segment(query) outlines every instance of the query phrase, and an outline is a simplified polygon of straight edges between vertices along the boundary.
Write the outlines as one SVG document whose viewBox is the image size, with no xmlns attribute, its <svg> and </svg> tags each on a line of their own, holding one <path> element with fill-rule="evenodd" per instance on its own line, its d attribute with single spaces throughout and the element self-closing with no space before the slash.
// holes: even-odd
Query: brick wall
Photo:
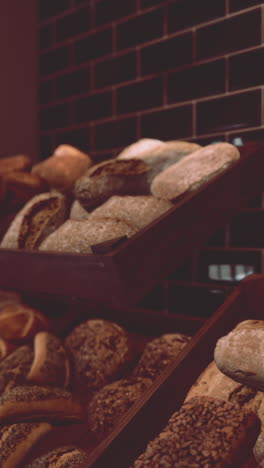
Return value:
<svg viewBox="0 0 264 468">
<path fill-rule="evenodd" d="M 39 0 L 40 78 L 40 101 L 41 157 L 47 157 L 53 148 L 63 142 L 71 143 L 87 151 L 98 160 L 107 158 L 116 154 L 125 146 L 143 137 L 192 140 L 205 144 L 217 140 L 233 141 L 235 137 L 246 140 L 263 138 L 264 132 L 264 3 L 259 0 L 60 0 L 53 1 Z"/>
</svg>

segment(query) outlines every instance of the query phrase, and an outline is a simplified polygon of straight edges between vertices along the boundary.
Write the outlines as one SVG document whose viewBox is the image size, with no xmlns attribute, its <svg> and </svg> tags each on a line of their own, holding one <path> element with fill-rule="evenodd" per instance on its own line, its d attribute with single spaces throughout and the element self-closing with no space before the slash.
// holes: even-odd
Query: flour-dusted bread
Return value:
<svg viewBox="0 0 264 468">
<path fill-rule="evenodd" d="M 23 462 L 26 456 L 32 449 L 34 445 L 52 429 L 52 426 L 46 422 L 37 422 L 35 423 L 23 423 L 13 424 L 5 426 L 1 426 L 0 431 L 0 466 L 3 468 L 21 468 L 25 466 Z"/>
<path fill-rule="evenodd" d="M 0 159 L 0 178 L 2 177 L 1 176 L 11 172 L 18 171 L 26 171 L 30 169 L 32 165 L 32 161 L 30 157 L 26 155 L 19 154 L 17 155 L 1 158 Z"/>
<path fill-rule="evenodd" d="M 113 322 L 101 319 L 91 319 L 74 328 L 65 341 L 65 345 L 71 355 L 73 366 L 73 373 L 74 385 L 77 390 L 86 393 L 98 390 L 116 378 L 130 362 L 132 356 L 130 339 L 125 329 Z"/>
<path fill-rule="evenodd" d="M 0 246 L 1 248 L 22 249 L 32 250 L 37 248 L 40 243 L 63 223 L 68 216 L 69 208 L 68 203 L 68 199 L 63 195 L 58 192 L 50 192 L 37 195 L 30 200 L 18 213 L 13 220 L 2 240 Z"/>
<path fill-rule="evenodd" d="M 234 380 L 241 383 L 255 388 L 262 391 L 264 390 L 264 321 L 251 321 L 247 321 L 239 325 L 226 335 L 222 337 L 217 341 L 214 352 L 214 357 L 217 367 L 225 374 Z"/>
<path fill-rule="evenodd" d="M 70 145 L 60 145 L 54 152 L 52 156 L 34 165 L 32 169 L 32 173 L 37 175 L 46 180 L 49 186 L 63 192 L 71 191 L 75 182 L 93 163 L 89 155 Z"/>
<path fill-rule="evenodd" d="M 104 217 L 110 217 L 123 220 L 129 224 L 140 229 L 147 225 L 173 207 L 173 205 L 170 201 L 158 199 L 155 197 L 146 195 L 132 196 L 127 195 L 121 196 L 116 195 L 111 197 L 103 204 L 91 212 L 89 218 L 92 219 Z"/>
<path fill-rule="evenodd" d="M 119 237 L 124 236 L 129 237 L 136 233 L 137 228 L 121 220 L 108 218 L 89 219 L 77 220 L 68 220 L 52 234 L 43 241 L 39 248 L 42 251 L 50 251 L 82 253 L 92 253 L 91 245 L 95 244 Z"/>
<path fill-rule="evenodd" d="M 70 210 L 69 219 L 78 220 L 85 219 L 89 217 L 89 212 L 82 206 L 78 200 L 74 200 L 71 206 Z"/>
<path fill-rule="evenodd" d="M 124 160 L 112 159 L 95 165 L 90 169 L 81 177 L 77 181 L 74 188 L 74 194 L 84 208 L 89 211 L 100 205 L 113 195 L 143 195 L 150 194 L 150 184 L 154 175 L 153 169 L 145 162 L 135 158 L 133 159 Z"/>
<path fill-rule="evenodd" d="M 157 139 L 147 138 L 142 138 L 140 139 L 134 143 L 126 147 L 118 154 L 117 159 L 123 159 L 140 158 L 151 151 L 157 148 L 162 147 L 163 147 L 164 143 L 163 141 Z"/>
<path fill-rule="evenodd" d="M 125 412 L 141 397 L 143 393 L 153 382 L 149 379 L 138 377 L 132 377 L 115 381 L 105 386 L 95 394 L 89 403 L 87 413 L 89 428 L 99 436 L 104 436 L 110 432 Z"/>
<path fill-rule="evenodd" d="M 166 368 L 171 361 L 176 358 L 184 348 L 190 341 L 192 337 L 179 333 L 167 333 L 169 334 L 164 334 L 148 342 L 145 347 L 137 365 L 131 375 L 138 377 L 145 377 L 153 380 L 160 375 L 162 371 Z"/>
<path fill-rule="evenodd" d="M 45 316 L 39 311 L 22 303 L 18 304 L 14 303 L 7 305 L 0 310 L 0 337 L 7 340 L 15 342 L 19 342 L 28 340 L 34 337 L 35 334 L 41 330 L 45 330 L 49 328 L 49 323 Z"/>
<path fill-rule="evenodd" d="M 157 197 L 173 201 L 183 195 L 196 189 L 224 170 L 234 162 L 239 159 L 240 155 L 239 150 L 231 144 L 227 143 L 216 143 L 201 148 L 186 156 L 157 175 L 154 179 L 151 185 L 151 193 Z"/>
<path fill-rule="evenodd" d="M 86 463 L 88 463 L 89 458 L 87 452 L 75 446 L 64 446 L 55 449 L 39 457 L 24 468 L 79 468 L 77 467 L 84 468 Z"/>
</svg>

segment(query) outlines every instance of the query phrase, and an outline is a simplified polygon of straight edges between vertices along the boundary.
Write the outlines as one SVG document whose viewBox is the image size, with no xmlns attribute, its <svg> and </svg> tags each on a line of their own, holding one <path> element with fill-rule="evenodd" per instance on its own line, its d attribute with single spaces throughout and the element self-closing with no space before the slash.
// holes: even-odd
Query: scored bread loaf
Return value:
<svg viewBox="0 0 264 468">
<path fill-rule="evenodd" d="M 91 245 L 95 244 L 119 237 L 124 236 L 129 237 L 136 233 L 137 229 L 124 221 L 116 219 L 106 218 L 89 219 L 75 220 L 68 220 L 53 233 L 45 239 L 39 247 L 39 250 L 44 251 L 70 252 L 79 253 L 92 253 Z"/>
<path fill-rule="evenodd" d="M 98 207 L 89 214 L 89 219 L 108 217 L 124 220 L 127 223 L 140 229 L 147 225 L 173 207 L 173 204 L 167 200 L 162 200 L 152 196 L 143 195 L 133 196 L 125 195 L 123 196 L 113 196 L 106 201 L 105 203 Z"/>
<path fill-rule="evenodd" d="M 227 143 L 216 143 L 204 147 L 186 156 L 157 175 L 153 180 L 151 186 L 151 192 L 154 196 L 174 201 L 180 196 L 196 189 L 223 171 L 234 162 L 239 159 L 240 155 L 239 150 L 231 144 Z"/>
<path fill-rule="evenodd" d="M 56 229 L 64 222 L 68 215 L 69 208 L 67 198 L 63 195 L 57 192 L 50 192 L 37 195 L 30 200 L 18 213 L 13 220 L 1 242 L 0 247 L 4 248 L 19 249 L 35 249 L 42 241 L 46 237 Z"/>
</svg>

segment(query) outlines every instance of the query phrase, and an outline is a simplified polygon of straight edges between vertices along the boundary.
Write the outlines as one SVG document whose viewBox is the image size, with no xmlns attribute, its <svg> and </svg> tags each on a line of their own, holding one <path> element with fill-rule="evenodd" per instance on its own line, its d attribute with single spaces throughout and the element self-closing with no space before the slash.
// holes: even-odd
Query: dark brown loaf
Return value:
<svg viewBox="0 0 264 468">
<path fill-rule="evenodd" d="M 38 458 L 24 468 L 77 468 L 79 467 L 84 468 L 89 459 L 87 452 L 75 446 L 64 446 L 53 450 L 42 456 Z"/>
</svg>

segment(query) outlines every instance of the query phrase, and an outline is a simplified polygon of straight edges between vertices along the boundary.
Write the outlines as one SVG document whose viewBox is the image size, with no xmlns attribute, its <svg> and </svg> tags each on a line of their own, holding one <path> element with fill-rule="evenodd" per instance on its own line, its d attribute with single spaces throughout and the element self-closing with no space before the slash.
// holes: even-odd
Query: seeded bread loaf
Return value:
<svg viewBox="0 0 264 468">
<path fill-rule="evenodd" d="M 34 355 L 32 349 L 28 346 L 24 345 L 17 348 L 4 359 L 0 361 L 0 395 L 1 395 L 10 390 L 16 386 L 26 384 L 26 377 L 32 364 Z"/>
<path fill-rule="evenodd" d="M 41 456 L 25 467 L 26 468 L 79 468 L 77 467 L 84 468 L 86 463 L 88 463 L 88 454 L 83 450 L 75 446 L 66 446 L 57 448 L 46 454 Z"/>
</svg>

